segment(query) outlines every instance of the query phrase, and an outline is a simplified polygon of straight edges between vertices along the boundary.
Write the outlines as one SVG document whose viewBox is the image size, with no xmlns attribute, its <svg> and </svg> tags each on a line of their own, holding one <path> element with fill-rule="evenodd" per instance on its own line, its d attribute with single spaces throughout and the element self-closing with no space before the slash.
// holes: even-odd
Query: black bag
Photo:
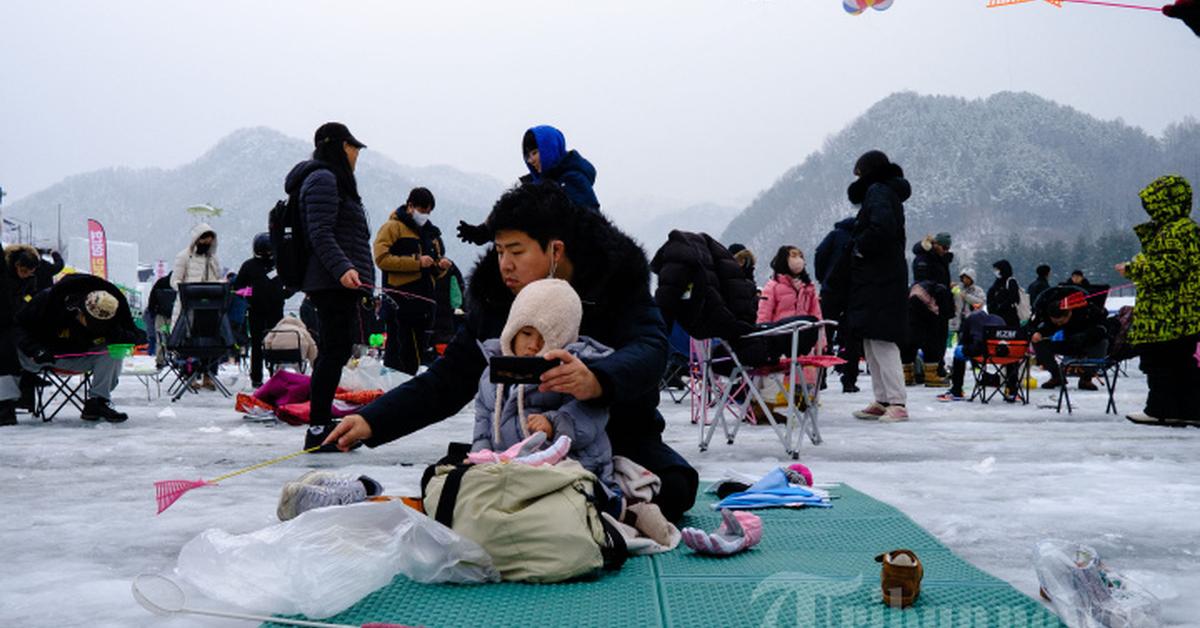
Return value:
<svg viewBox="0 0 1200 628">
<path fill-rule="evenodd" d="M 310 253 L 308 239 L 303 218 L 303 209 L 300 204 L 299 187 L 287 199 L 278 201 L 269 214 L 268 230 L 278 275 L 287 289 L 298 291 L 302 290 L 302 285 Z M 320 168 L 314 167 L 303 173 L 304 179 Z"/>
</svg>

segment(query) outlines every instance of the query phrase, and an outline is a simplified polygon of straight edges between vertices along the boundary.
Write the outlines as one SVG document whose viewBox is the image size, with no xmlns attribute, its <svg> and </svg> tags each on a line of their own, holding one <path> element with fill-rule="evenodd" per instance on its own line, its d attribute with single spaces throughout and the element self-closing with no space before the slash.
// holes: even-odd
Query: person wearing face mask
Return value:
<svg viewBox="0 0 1200 628">
<path fill-rule="evenodd" d="M 772 260 L 770 265 L 773 275 L 764 288 L 760 297 L 756 323 L 772 323 L 798 316 L 810 316 L 819 320 L 822 316 L 820 304 L 816 288 L 806 268 L 806 261 L 800 248 L 785 245 L 780 247 Z"/>
<path fill-rule="evenodd" d="M 214 230 L 206 223 L 201 222 L 192 227 L 189 237 L 189 244 L 177 254 L 171 276 L 171 287 L 176 290 L 181 283 L 216 282 L 224 282 L 224 276 L 217 255 L 217 237 Z M 178 316 L 178 308 L 176 308 L 176 316 Z"/>
<path fill-rule="evenodd" d="M 222 272 L 222 267 L 217 257 L 217 237 L 214 230 L 207 223 L 201 222 L 192 227 L 189 238 L 189 245 L 179 252 L 176 256 L 170 282 L 171 287 L 177 291 L 180 283 L 225 282 L 225 276 Z M 217 364 L 214 364 L 212 372 L 206 375 L 199 385 L 208 390 L 217 390 L 211 378 L 216 375 Z M 174 305 L 171 320 L 173 329 L 175 322 L 181 314 L 181 303 L 177 300 Z"/>
<path fill-rule="evenodd" d="M 428 219 L 436 203 L 432 193 L 423 186 L 411 191 L 405 204 L 397 209 L 381 227 L 374 241 L 373 252 L 375 262 L 383 272 L 385 293 L 383 312 L 388 336 L 383 363 L 390 368 L 414 375 L 420 366 L 427 347 L 435 309 L 435 287 L 438 280 L 443 280 L 452 263 L 444 255 L 444 246 L 440 230 Z"/>
</svg>

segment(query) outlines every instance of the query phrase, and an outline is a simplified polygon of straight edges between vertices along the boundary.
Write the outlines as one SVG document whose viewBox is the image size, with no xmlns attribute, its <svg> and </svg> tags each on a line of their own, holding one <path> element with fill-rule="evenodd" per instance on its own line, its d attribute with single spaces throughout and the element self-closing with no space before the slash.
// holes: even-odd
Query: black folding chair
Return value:
<svg viewBox="0 0 1200 628">
<path fill-rule="evenodd" d="M 1061 412 L 1065 400 L 1067 410 L 1070 415 L 1073 408 L 1070 398 L 1068 382 L 1068 375 L 1077 375 L 1085 376 L 1089 373 L 1100 374 L 1107 393 L 1107 403 L 1105 409 L 1105 414 L 1118 414 L 1114 398 L 1119 373 L 1122 361 L 1110 357 L 1100 358 L 1090 358 L 1062 357 L 1059 362 L 1059 367 L 1062 374 L 1062 381 L 1057 401 L 1056 412 Z"/>
<path fill-rule="evenodd" d="M 171 355 L 170 364 L 177 381 L 169 388 L 173 402 L 179 400 L 187 392 L 198 392 L 195 385 L 207 374 L 215 374 L 220 365 L 234 352 L 236 344 L 228 318 L 229 294 L 229 285 L 225 283 L 181 283 L 178 290 L 181 312 L 172 331 L 168 346 Z M 228 398 L 233 395 L 215 375 L 211 379 L 218 391 Z"/>
<path fill-rule="evenodd" d="M 82 413 L 90 385 L 90 372 L 82 372 L 49 367 L 45 367 L 38 374 L 42 381 L 35 387 L 35 403 L 32 414 L 48 423 L 68 405 L 72 405 Z"/>
</svg>

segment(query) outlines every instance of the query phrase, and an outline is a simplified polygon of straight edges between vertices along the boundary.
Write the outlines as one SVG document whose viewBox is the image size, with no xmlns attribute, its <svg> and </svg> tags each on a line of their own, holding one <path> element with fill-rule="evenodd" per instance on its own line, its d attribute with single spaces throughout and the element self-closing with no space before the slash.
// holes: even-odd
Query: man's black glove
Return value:
<svg viewBox="0 0 1200 628">
<path fill-rule="evenodd" d="M 1195 0 L 1175 0 L 1174 4 L 1166 5 L 1162 8 L 1162 12 L 1169 17 L 1181 20 L 1200 38 L 1200 3 Z"/>
<path fill-rule="evenodd" d="M 50 364 L 56 361 L 54 354 L 48 350 L 42 349 L 36 352 L 32 357 L 35 363 L 42 364 Z"/>
<path fill-rule="evenodd" d="M 457 234 L 459 239 L 464 242 L 479 245 L 483 245 L 491 241 L 493 236 L 486 224 L 474 225 L 469 224 L 465 221 L 460 220 L 457 229 Z"/>
</svg>

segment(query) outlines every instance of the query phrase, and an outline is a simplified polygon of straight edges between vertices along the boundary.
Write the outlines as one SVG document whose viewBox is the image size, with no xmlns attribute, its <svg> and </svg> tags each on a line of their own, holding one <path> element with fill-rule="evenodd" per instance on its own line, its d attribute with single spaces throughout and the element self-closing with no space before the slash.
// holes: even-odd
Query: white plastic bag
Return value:
<svg viewBox="0 0 1200 628">
<path fill-rule="evenodd" d="M 232 535 L 218 529 L 208 529 L 183 546 L 178 560 L 177 573 L 211 598 L 257 612 L 288 614 L 301 613 L 312 618 L 324 618 L 341 612 L 401 574 L 419 582 L 479 583 L 500 581 L 488 554 L 476 543 L 397 501 L 362 503 L 309 510 L 295 519 L 242 535 Z"/>
<path fill-rule="evenodd" d="M 368 390 L 380 390 L 387 391 L 398 386 L 411 378 L 409 375 L 389 368 L 383 365 L 379 359 L 371 356 L 365 356 L 344 366 L 339 386 L 345 389 L 353 391 Z"/>
<path fill-rule="evenodd" d="M 1046 539 L 1039 542 L 1034 549 L 1036 571 L 1043 595 L 1048 598 L 1059 617 L 1069 628 L 1153 628 L 1161 625 L 1160 606 L 1158 599 L 1145 588 L 1109 569 L 1104 565 L 1095 549 L 1088 546 L 1056 539 Z"/>
</svg>

